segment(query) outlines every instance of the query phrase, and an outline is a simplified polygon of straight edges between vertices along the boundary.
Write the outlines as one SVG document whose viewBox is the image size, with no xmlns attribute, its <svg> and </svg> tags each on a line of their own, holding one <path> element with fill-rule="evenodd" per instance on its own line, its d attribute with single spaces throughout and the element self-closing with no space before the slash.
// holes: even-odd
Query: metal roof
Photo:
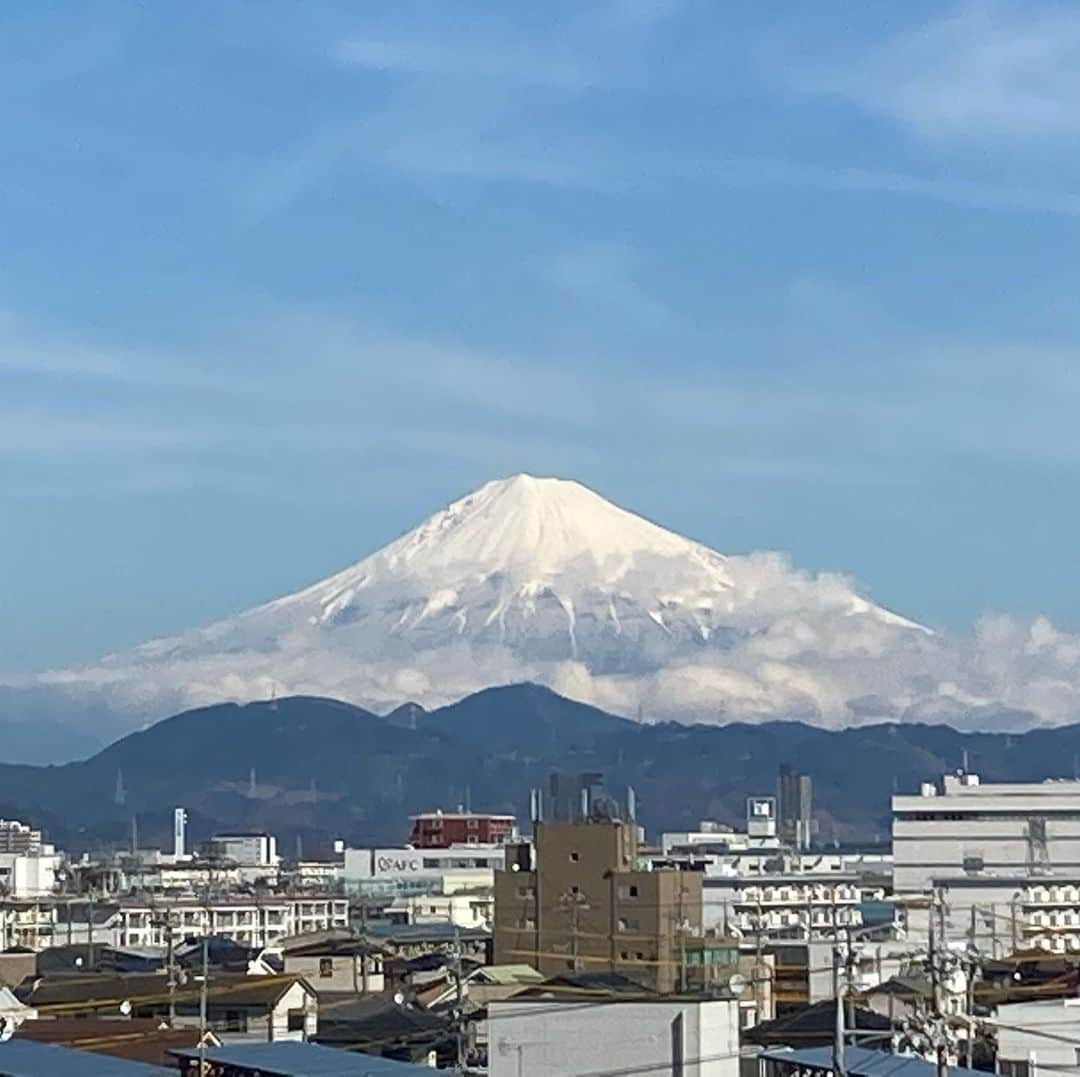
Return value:
<svg viewBox="0 0 1080 1077">
<path fill-rule="evenodd" d="M 0 1077 L 176 1077 L 175 1070 L 81 1050 L 16 1038 L 0 1044 Z"/>
<path fill-rule="evenodd" d="M 236 1044 L 205 1049 L 205 1059 L 243 1070 L 249 1069 L 267 1077 L 431 1077 L 433 1070 L 429 1067 L 309 1043 L 280 1041 L 271 1043 Z M 198 1058 L 198 1049 L 174 1049 L 169 1053 L 190 1061 Z"/>
<path fill-rule="evenodd" d="M 895 1054 L 859 1047 L 848 1046 L 844 1050 L 844 1068 L 849 1077 L 936 1077 L 936 1064 L 919 1057 Z M 832 1046 L 800 1049 L 781 1048 L 764 1051 L 758 1057 L 781 1063 L 788 1063 L 797 1066 L 831 1072 L 833 1067 Z M 985 1072 L 961 1067 L 950 1066 L 947 1070 L 949 1077 L 986 1077 Z"/>
</svg>

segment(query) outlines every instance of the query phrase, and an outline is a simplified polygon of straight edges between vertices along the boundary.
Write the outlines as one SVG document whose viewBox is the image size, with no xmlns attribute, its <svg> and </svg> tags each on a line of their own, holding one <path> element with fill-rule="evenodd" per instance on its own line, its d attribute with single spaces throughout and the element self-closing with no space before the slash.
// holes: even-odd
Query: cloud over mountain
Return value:
<svg viewBox="0 0 1080 1077">
<path fill-rule="evenodd" d="M 529 680 L 628 716 L 713 722 L 791 717 L 831 726 L 886 720 L 928 720 L 975 728 L 1012 728 L 1074 720 L 1080 689 L 1080 638 L 1060 632 L 1043 618 L 1026 624 L 1004 616 L 985 616 L 970 637 L 947 637 L 867 601 L 841 575 L 799 572 L 780 554 L 723 555 L 623 510 L 578 483 L 520 475 L 489 483 L 362 561 L 319 583 L 226 620 L 78 668 L 44 674 L 32 687 L 78 700 L 91 699 L 133 726 L 190 705 L 292 694 L 322 694 L 385 710 L 407 699 L 436 706 L 492 684 Z"/>
</svg>

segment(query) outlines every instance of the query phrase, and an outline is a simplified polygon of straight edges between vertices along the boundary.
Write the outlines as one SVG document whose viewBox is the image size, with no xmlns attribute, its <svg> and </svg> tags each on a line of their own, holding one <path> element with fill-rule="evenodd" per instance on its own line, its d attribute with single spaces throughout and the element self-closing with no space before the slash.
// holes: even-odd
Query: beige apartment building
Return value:
<svg viewBox="0 0 1080 1077">
<path fill-rule="evenodd" d="M 701 934 L 702 882 L 700 873 L 669 868 L 643 871 L 639 865 L 636 825 L 613 819 L 582 822 L 539 822 L 535 824 L 535 867 L 528 871 L 529 859 L 508 846 L 505 869 L 495 873 L 495 963 L 530 964 L 547 976 L 579 972 L 616 972 L 661 992 L 674 992 L 684 985 L 689 939 Z"/>
</svg>

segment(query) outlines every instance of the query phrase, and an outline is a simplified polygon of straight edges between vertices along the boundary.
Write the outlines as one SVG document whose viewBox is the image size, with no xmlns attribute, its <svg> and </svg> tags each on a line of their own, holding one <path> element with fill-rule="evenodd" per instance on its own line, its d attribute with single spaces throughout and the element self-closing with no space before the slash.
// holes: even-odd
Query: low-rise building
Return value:
<svg viewBox="0 0 1080 1077">
<path fill-rule="evenodd" d="M 170 991 L 166 972 L 147 974 L 110 975 L 101 973 L 78 976 L 69 975 L 37 979 L 22 996 L 24 1002 L 43 1011 L 61 1011 L 70 1016 L 119 1015 L 119 1000 L 129 1002 L 131 1016 L 165 1018 L 173 1007 L 176 1027 L 190 1027 L 200 1022 L 201 987 L 190 978 Z M 316 1035 L 319 999 L 308 981 L 299 976 L 238 976 L 211 977 L 207 992 L 207 1027 L 221 1035 L 244 1035 L 263 1040 L 302 1040 Z"/>
<path fill-rule="evenodd" d="M 726 936 L 752 939 L 759 936 L 776 939 L 833 938 L 837 931 L 863 927 L 862 905 L 867 900 L 883 900 L 887 893 L 883 886 L 868 887 L 865 880 L 855 874 L 795 872 L 763 876 L 714 874 L 706 864 L 702 885 L 704 926 Z"/>
<path fill-rule="evenodd" d="M 431 893 L 399 896 L 384 910 L 384 915 L 405 923 L 448 922 L 462 928 L 492 929 L 494 919 L 494 894 L 490 888 L 476 891 L 465 890 L 448 894 Z"/>
<path fill-rule="evenodd" d="M 491 1077 L 562 1077 L 576 1073 L 674 1073 L 690 1077 L 738 1077 L 740 1070 L 738 1003 L 730 1000 L 621 998 L 598 998 L 595 992 L 545 991 L 543 986 L 488 1005 L 488 1072 Z"/>
<path fill-rule="evenodd" d="M 999 1006 L 993 1024 L 997 1025 L 997 1073 L 1003 1077 L 1060 1077 L 1061 1072 L 1075 1070 L 1077 1063 L 1077 1045 L 1080 1041 L 1080 997 L 1010 1003 Z"/>
<path fill-rule="evenodd" d="M 450 812 L 435 811 L 411 816 L 409 844 L 415 848 L 424 849 L 446 848 L 457 845 L 480 845 L 501 844 L 517 838 L 516 818 L 512 815 L 504 815 L 466 811 Z"/>
<path fill-rule="evenodd" d="M 0 894 L 14 899 L 37 898 L 49 896 L 55 891 L 63 857 L 52 845 L 39 843 L 31 850 L 23 852 L 0 852 Z"/>
<path fill-rule="evenodd" d="M 344 855 L 343 879 L 346 893 L 367 896 L 393 897 L 404 894 L 434 892 L 448 893 L 465 886 L 472 887 L 493 886 L 495 871 L 504 865 L 505 846 L 496 844 L 475 844 L 423 849 L 407 846 L 392 848 L 346 849 Z"/>
<path fill-rule="evenodd" d="M 346 992 L 366 995 L 381 993 L 385 988 L 382 950 L 347 932 L 333 931 L 287 939 L 281 948 L 285 974 L 301 976 L 319 992 Z"/>
<path fill-rule="evenodd" d="M 32 827 L 17 820 L 0 819 L 0 853 L 9 854 L 32 854 L 40 851 L 42 844 L 42 832 L 38 829 Z"/>
<path fill-rule="evenodd" d="M 313 894 L 288 895 L 230 896 L 201 901 L 192 897 L 141 899 L 126 897 L 110 902 L 71 901 L 54 904 L 55 922 L 51 930 L 58 941 L 107 944 L 116 947 L 166 947 L 171 936 L 174 940 L 207 935 L 219 935 L 253 949 L 277 946 L 289 936 L 349 926 L 348 901 L 344 898 Z"/>
</svg>

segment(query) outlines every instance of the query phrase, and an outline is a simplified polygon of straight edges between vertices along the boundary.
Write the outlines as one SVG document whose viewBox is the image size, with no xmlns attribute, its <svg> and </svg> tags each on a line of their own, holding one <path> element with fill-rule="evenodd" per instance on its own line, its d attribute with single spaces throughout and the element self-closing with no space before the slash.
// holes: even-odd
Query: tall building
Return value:
<svg viewBox="0 0 1080 1077">
<path fill-rule="evenodd" d="M 809 775 L 797 772 L 788 764 L 780 765 L 777 782 L 777 808 L 780 836 L 787 843 L 799 849 L 808 849 L 811 843 L 813 818 L 812 803 L 812 782 Z"/>
<path fill-rule="evenodd" d="M 673 992 L 685 982 L 687 940 L 701 934 L 702 880 L 699 872 L 669 868 L 644 871 L 638 857 L 638 830 L 635 823 L 609 818 L 595 818 L 590 821 L 534 823 L 535 869 L 529 870 L 529 848 L 508 846 L 505 869 L 495 873 L 495 963 L 532 964 L 548 977 L 571 972 L 613 971 L 661 992 Z"/>
<path fill-rule="evenodd" d="M 549 809 L 546 814 L 552 821 L 565 822 L 575 822 L 587 819 L 591 816 L 594 806 L 605 797 L 603 775 L 597 772 L 564 773 L 556 771 L 549 776 Z"/>
<path fill-rule="evenodd" d="M 939 923 L 952 937 L 970 937 L 987 951 L 1000 953 L 1035 947 L 1064 952 L 1080 952 L 1080 780 L 1050 780 L 1038 783 L 982 784 L 977 774 L 963 773 L 945 775 L 939 784 L 924 783 L 918 794 L 893 796 L 894 890 L 902 926 L 914 937 L 928 933 L 928 916 L 935 910 Z"/>
</svg>

